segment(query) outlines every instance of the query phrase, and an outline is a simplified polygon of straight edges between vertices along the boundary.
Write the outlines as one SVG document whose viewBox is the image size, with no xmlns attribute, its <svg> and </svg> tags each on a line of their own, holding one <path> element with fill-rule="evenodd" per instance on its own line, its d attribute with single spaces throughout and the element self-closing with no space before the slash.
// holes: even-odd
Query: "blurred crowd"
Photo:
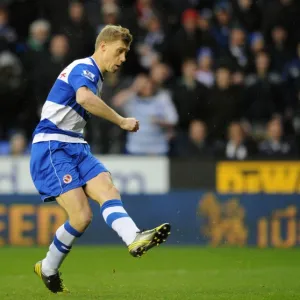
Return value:
<svg viewBox="0 0 300 300">
<path fill-rule="evenodd" d="M 46 0 L 1 0 L 0 7 L 0 92 L 1 96 L 0 125 L 0 154 L 16 155 L 30 152 L 31 133 L 39 120 L 41 108 L 54 81 L 62 69 L 73 60 L 92 55 L 96 36 L 106 24 L 119 24 L 130 29 L 134 37 L 127 61 L 119 72 L 105 75 L 102 99 L 123 115 L 139 118 L 141 128 L 137 134 L 127 134 L 108 122 L 94 117 L 88 124 L 85 135 L 94 152 L 103 154 L 164 155 L 179 157 L 217 157 L 242 160 L 258 157 L 285 158 L 300 157 L 300 1 L 296 0 L 93 0 L 78 1 Z"/>
</svg>

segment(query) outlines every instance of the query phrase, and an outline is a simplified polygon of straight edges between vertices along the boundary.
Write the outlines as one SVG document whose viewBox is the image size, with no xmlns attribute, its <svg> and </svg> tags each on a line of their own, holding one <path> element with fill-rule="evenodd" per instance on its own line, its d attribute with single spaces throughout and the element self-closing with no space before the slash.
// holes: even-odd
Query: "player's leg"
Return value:
<svg viewBox="0 0 300 300">
<path fill-rule="evenodd" d="M 126 211 L 121 200 L 120 193 L 114 185 L 108 172 L 102 172 L 92 179 L 87 182 L 84 190 L 88 197 L 96 201 L 100 204 L 103 217 L 108 226 L 118 233 L 127 246 L 131 244 L 135 239 L 137 234 L 140 230 L 139 229 L 131 218 Z"/>
<path fill-rule="evenodd" d="M 154 246 L 158 245 L 165 241 L 170 233 L 170 224 L 166 223 L 159 226 L 151 230 L 143 231 L 139 230 L 124 208 L 121 199 L 119 192 L 113 183 L 110 174 L 107 172 L 103 172 L 87 182 L 84 188 L 85 193 L 92 199 L 98 202 L 101 207 L 101 212 L 106 223 L 114 230 L 115 230 L 126 244 L 131 254 L 136 257 L 139 257 Z"/>
<path fill-rule="evenodd" d="M 69 253 L 76 238 L 79 238 L 84 232 L 92 220 L 92 212 L 88 202 L 88 200 L 82 188 L 81 187 L 69 191 L 56 198 L 57 202 L 66 212 L 68 216 L 68 221 L 57 229 L 56 233 L 45 258 L 42 262 L 42 271 L 44 275 L 49 276 L 56 274 L 63 261 Z"/>
<path fill-rule="evenodd" d="M 33 181 L 43 200 L 48 202 L 56 200 L 66 211 L 69 217 L 69 221 L 62 225 L 57 231 L 45 259 L 35 264 L 34 269 L 35 273 L 42 279 L 48 289 L 54 293 L 63 292 L 68 292 L 61 279 L 58 269 L 66 256 L 70 251 L 74 240 L 79 237 L 91 221 L 91 212 L 86 195 L 81 188 L 85 183 L 81 180 L 77 166 L 79 157 L 82 149 L 82 145 L 64 143 L 52 141 L 33 144 L 31 155 L 30 170 Z"/>
<path fill-rule="evenodd" d="M 68 293 L 69 291 L 65 286 L 61 278 L 61 275 L 58 270 L 64 260 L 71 249 L 75 239 L 80 237 L 91 222 L 92 214 L 87 198 L 81 187 L 80 188 L 76 188 L 64 193 L 57 197 L 57 201 L 67 212 L 70 221 L 68 221 L 57 229 L 54 239 L 50 246 L 46 256 L 43 260 L 36 263 L 34 267 L 35 273 L 41 278 L 48 289 L 54 293 Z"/>
</svg>

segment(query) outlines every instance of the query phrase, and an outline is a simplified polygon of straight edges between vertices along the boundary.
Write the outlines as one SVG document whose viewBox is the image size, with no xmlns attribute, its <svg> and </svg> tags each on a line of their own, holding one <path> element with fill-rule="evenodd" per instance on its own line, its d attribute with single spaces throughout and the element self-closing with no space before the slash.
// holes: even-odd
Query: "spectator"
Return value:
<svg viewBox="0 0 300 300">
<path fill-rule="evenodd" d="M 28 84 L 33 88 L 33 83 L 36 78 L 36 73 L 39 68 L 40 63 L 47 57 L 47 49 L 48 43 L 50 36 L 51 26 L 49 22 L 42 19 L 40 19 L 35 21 L 30 25 L 29 30 L 29 37 L 26 44 L 26 50 L 22 57 L 23 62 L 25 70 L 29 80 Z"/>
<path fill-rule="evenodd" d="M 16 55 L 8 51 L 2 51 L 0 54 L 0 96 L 2 100 L 1 102 L 0 119 L 0 139 L 6 139 L 8 136 L 8 132 L 13 128 L 18 125 L 19 116 L 22 111 L 23 104 L 21 103 L 22 97 L 23 88 L 24 88 L 22 76 L 23 72 L 21 63 Z"/>
<path fill-rule="evenodd" d="M 157 15 L 157 18 L 160 14 L 160 11 L 158 10 L 157 9 L 154 4 L 154 1 L 150 0 L 137 0 L 136 2 L 136 6 L 138 22 L 140 27 L 141 28 L 145 29 L 150 19 Z"/>
<path fill-rule="evenodd" d="M 28 154 L 27 142 L 26 137 L 23 133 L 19 132 L 12 134 L 12 136 L 10 138 L 10 152 L 9 154 L 13 156 L 18 156 L 26 154 Z"/>
<path fill-rule="evenodd" d="M 201 10 L 199 15 L 198 18 L 198 27 L 200 31 L 201 35 L 201 46 L 204 47 L 208 47 L 212 49 L 216 49 L 217 48 L 217 44 L 212 34 L 212 16 L 213 18 L 212 11 L 209 9 L 204 9 L 202 10 Z"/>
<path fill-rule="evenodd" d="M 161 23 L 158 17 L 154 16 L 149 19 L 149 20 L 146 25 L 146 33 L 144 37 L 144 44 L 148 46 L 149 48 L 162 52 L 162 48 L 161 50 L 160 48 L 164 41 L 165 37 L 164 31 L 162 27 Z"/>
<path fill-rule="evenodd" d="M 261 52 L 265 49 L 265 41 L 263 35 L 259 32 L 254 32 L 256 33 L 252 33 L 249 37 L 249 52 L 250 50 L 249 57 L 249 64 L 247 72 L 250 73 L 256 72 L 255 71 L 255 57 Z"/>
<path fill-rule="evenodd" d="M 171 76 L 171 71 L 168 65 L 162 63 L 153 64 L 150 70 L 150 77 L 153 82 L 158 93 L 165 93 L 170 94 L 170 90 L 166 88 L 168 87 Z"/>
<path fill-rule="evenodd" d="M 244 160 L 250 157 L 256 152 L 256 146 L 253 140 L 249 138 L 247 138 L 245 133 L 240 123 L 234 122 L 233 121 L 228 128 L 228 140 L 226 144 L 225 151 L 225 155 L 227 159 L 240 160 Z"/>
<path fill-rule="evenodd" d="M 240 89 L 241 92 L 244 88 L 245 73 L 242 71 L 237 71 L 233 73 L 232 72 L 231 81 L 232 86 L 236 87 Z"/>
<path fill-rule="evenodd" d="M 230 30 L 228 49 L 221 51 L 221 55 L 220 60 L 222 62 L 226 62 L 226 64 L 230 65 L 232 70 L 237 71 L 246 70 L 248 65 L 248 55 L 246 45 L 246 38 L 245 33 L 243 29 L 239 27 L 235 27 Z"/>
<path fill-rule="evenodd" d="M 256 57 L 255 64 L 256 72 L 246 77 L 246 87 L 244 95 L 244 116 L 254 127 L 254 131 L 260 132 L 268 121 L 275 113 L 279 114 L 283 110 L 284 102 L 284 92 L 282 84 L 282 80 L 279 74 L 271 71 L 270 68 L 270 56 L 265 52 L 261 52 Z"/>
<path fill-rule="evenodd" d="M 261 11 L 260 11 L 256 0 L 234 0 L 233 3 L 234 11 L 234 15 L 235 15 L 238 22 L 244 27 L 247 32 L 254 32 L 260 29 L 261 21 Z"/>
<path fill-rule="evenodd" d="M 269 52 L 271 56 L 273 69 L 277 71 L 278 73 L 282 73 L 285 65 L 292 57 L 292 53 L 288 50 L 287 41 L 288 34 L 284 27 L 280 26 L 275 26 L 272 30 L 271 34 L 272 38 L 272 46 L 268 47 L 270 48 Z"/>
<path fill-rule="evenodd" d="M 203 120 L 206 116 L 207 88 L 201 84 L 196 81 L 196 75 L 197 65 L 194 60 L 185 60 L 182 65 L 182 75 L 181 79 L 177 82 L 173 90 L 173 100 L 176 106 L 179 116 L 179 121 L 178 126 L 180 131 L 187 131 L 192 120 L 197 119 Z"/>
<path fill-rule="evenodd" d="M 148 20 L 148 22 L 146 25 L 146 31 L 137 47 L 137 51 L 140 56 L 139 60 L 140 64 L 144 69 L 148 69 L 154 64 L 161 60 L 162 54 L 165 50 L 164 49 L 165 35 L 161 27 L 160 21 L 155 15 Z"/>
<path fill-rule="evenodd" d="M 219 47 L 223 48 L 225 50 L 228 45 L 228 41 L 230 33 L 231 13 L 231 7 L 229 2 L 225 1 L 221 1 L 216 4 L 214 9 L 216 20 L 216 24 L 213 29 L 212 33 Z"/>
<path fill-rule="evenodd" d="M 0 39 L 2 39 L 3 38 L 7 43 L 11 51 L 15 51 L 15 44 L 17 40 L 17 35 L 14 29 L 14 28 L 9 25 L 9 17 L 7 9 L 3 7 L 0 7 Z"/>
<path fill-rule="evenodd" d="M 275 118 L 268 122 L 267 129 L 267 136 L 265 140 L 260 143 L 259 148 L 260 153 L 269 156 L 269 157 L 292 156 L 296 155 L 297 152 L 295 142 L 291 140 L 284 137 L 283 127 L 280 118 Z"/>
<path fill-rule="evenodd" d="M 235 121 L 240 119 L 241 113 L 241 97 L 239 88 L 235 87 L 231 84 L 231 71 L 226 67 L 221 66 L 217 69 L 216 74 L 216 82 L 214 86 L 209 94 L 208 99 L 208 111 L 206 115 L 206 118 L 209 130 L 209 135 L 213 138 L 219 140 L 224 140 L 226 133 L 226 129 L 231 122 Z"/>
<path fill-rule="evenodd" d="M 263 35 L 259 32 L 256 32 L 250 35 L 250 51 L 251 51 L 253 55 L 252 57 L 255 58 L 256 54 L 257 54 L 262 51 L 263 51 L 265 47 L 265 43 Z"/>
<path fill-rule="evenodd" d="M 296 56 L 290 61 L 286 64 L 284 69 L 283 76 L 285 81 L 287 85 L 287 90 L 285 91 L 289 94 L 287 98 L 290 99 L 289 103 L 288 103 L 291 110 L 292 111 L 296 108 L 297 104 L 297 96 L 298 98 L 297 92 L 300 80 L 300 42 L 298 42 L 296 49 Z"/>
<path fill-rule="evenodd" d="M 176 139 L 175 146 L 175 153 L 180 157 L 202 157 L 213 156 L 214 154 L 213 148 L 207 138 L 207 129 L 205 123 L 199 120 L 193 120 L 190 124 L 188 134 L 182 134 Z"/>
<path fill-rule="evenodd" d="M 264 34 L 268 41 L 271 40 L 271 30 L 276 24 L 280 24 L 291 34 L 289 38 L 291 43 L 296 40 L 299 36 L 299 31 L 294 29 L 300 27 L 299 17 L 300 8 L 299 1 L 295 0 L 279 0 L 275 1 L 271 1 L 267 4 L 263 10 L 262 21 L 262 27 Z"/>
<path fill-rule="evenodd" d="M 201 33 L 197 26 L 198 16 L 198 12 L 192 9 L 188 9 L 183 12 L 181 22 L 182 20 L 182 26 L 179 30 L 171 40 L 168 51 L 168 55 L 169 61 L 175 69 L 175 73 L 178 74 L 180 73 L 181 62 L 188 58 L 195 58 L 198 51 L 201 45 Z"/>
<path fill-rule="evenodd" d="M 141 75 L 136 78 L 133 84 L 128 90 L 120 92 L 120 94 L 115 97 L 114 102 L 115 106 L 123 109 L 126 116 L 135 117 L 140 121 L 140 129 L 136 134 L 127 134 L 126 147 L 126 153 L 137 155 L 166 155 L 169 151 L 169 143 L 168 136 L 169 130 L 173 128 L 176 125 L 178 117 L 172 102 L 168 101 L 159 94 L 155 94 L 154 86 L 149 76 Z"/>
<path fill-rule="evenodd" d="M 41 62 L 37 71 L 37 75 L 34 84 L 36 92 L 36 99 L 38 103 L 39 109 L 43 104 L 52 86 L 58 75 L 61 71 L 69 62 L 68 56 L 69 52 L 69 45 L 68 40 L 65 35 L 58 34 L 60 35 L 55 35 L 51 38 L 49 50 L 49 54 L 47 55 L 47 59 L 45 59 Z"/>
<path fill-rule="evenodd" d="M 29 32 L 29 36 L 27 44 L 29 52 L 30 51 L 34 51 L 35 53 L 44 50 L 47 45 L 47 43 L 49 40 L 50 35 L 51 31 L 51 26 L 49 22 L 45 20 L 41 19 L 35 21 L 30 25 Z"/>
<path fill-rule="evenodd" d="M 300 78 L 297 82 L 296 87 L 296 101 L 295 108 L 293 111 L 293 126 L 298 139 L 298 144 L 300 148 Z"/>
<path fill-rule="evenodd" d="M 211 49 L 207 48 L 202 48 L 199 53 L 198 58 L 198 69 L 196 73 L 196 78 L 198 82 L 204 85 L 208 88 L 210 88 L 213 86 L 215 77 L 214 74 L 212 67 L 213 67 L 213 55 Z"/>
<path fill-rule="evenodd" d="M 103 2 L 102 5 L 101 10 L 102 24 L 98 25 L 100 26 L 97 26 L 97 33 L 99 33 L 102 29 L 105 26 L 109 24 L 117 25 L 118 23 L 120 10 L 118 6 L 115 2 Z"/>
<path fill-rule="evenodd" d="M 67 22 L 61 26 L 60 32 L 68 37 L 70 45 L 70 49 L 72 49 L 70 59 L 73 60 L 90 55 L 93 52 L 96 33 L 89 23 L 85 16 L 84 6 L 80 1 L 76 1 L 70 3 L 69 10 L 69 16 Z"/>
</svg>

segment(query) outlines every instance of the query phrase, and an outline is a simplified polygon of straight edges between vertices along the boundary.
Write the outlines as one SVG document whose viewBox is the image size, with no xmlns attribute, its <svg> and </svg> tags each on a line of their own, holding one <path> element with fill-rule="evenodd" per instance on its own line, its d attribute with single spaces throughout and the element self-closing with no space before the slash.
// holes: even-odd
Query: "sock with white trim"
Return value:
<svg viewBox="0 0 300 300">
<path fill-rule="evenodd" d="M 112 229 L 118 233 L 118 234 L 126 244 L 127 246 L 131 244 L 134 240 L 139 230 L 134 222 L 129 216 L 123 207 L 122 201 L 118 199 L 107 200 L 101 207 L 101 212 L 105 221 Z"/>
<path fill-rule="evenodd" d="M 79 232 L 71 226 L 68 221 L 58 228 L 54 237 L 54 239 L 50 246 L 45 259 L 43 259 L 42 264 L 42 273 L 47 276 L 53 275 L 57 273 L 60 266 L 67 255 L 70 251 L 72 247 L 74 240 L 82 235 L 82 232 Z"/>
</svg>

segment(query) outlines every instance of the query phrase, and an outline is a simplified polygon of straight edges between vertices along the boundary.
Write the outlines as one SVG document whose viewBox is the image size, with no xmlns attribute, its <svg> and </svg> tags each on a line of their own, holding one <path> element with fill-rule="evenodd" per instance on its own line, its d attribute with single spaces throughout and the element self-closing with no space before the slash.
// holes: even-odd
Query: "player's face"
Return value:
<svg viewBox="0 0 300 300">
<path fill-rule="evenodd" d="M 106 67 L 105 68 L 107 72 L 116 72 L 120 67 L 126 60 L 126 55 L 129 51 L 129 47 L 125 45 L 126 44 L 122 41 L 120 40 L 112 42 L 106 44 L 104 56 L 105 63 Z"/>
</svg>

